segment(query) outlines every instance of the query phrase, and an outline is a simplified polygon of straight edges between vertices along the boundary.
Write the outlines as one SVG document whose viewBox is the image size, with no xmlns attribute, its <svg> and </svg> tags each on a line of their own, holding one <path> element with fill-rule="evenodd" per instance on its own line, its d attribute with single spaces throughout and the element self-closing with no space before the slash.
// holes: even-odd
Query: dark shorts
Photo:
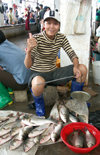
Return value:
<svg viewBox="0 0 100 155">
<path fill-rule="evenodd" d="M 48 85 L 55 86 L 59 86 L 64 84 L 64 85 L 68 83 L 68 82 L 74 78 L 73 76 L 72 78 L 73 74 L 73 65 L 71 65 L 67 66 L 58 68 L 53 71 L 49 72 L 44 72 L 46 73 L 41 72 L 31 71 L 31 76 L 28 83 L 29 88 L 31 88 L 31 83 L 32 79 L 36 76 L 42 76 L 45 80 L 46 82 L 49 81 L 61 78 L 68 77 L 68 78 L 60 80 L 54 81 L 55 82 L 51 82 L 47 84 L 46 83 L 46 87 Z"/>
</svg>

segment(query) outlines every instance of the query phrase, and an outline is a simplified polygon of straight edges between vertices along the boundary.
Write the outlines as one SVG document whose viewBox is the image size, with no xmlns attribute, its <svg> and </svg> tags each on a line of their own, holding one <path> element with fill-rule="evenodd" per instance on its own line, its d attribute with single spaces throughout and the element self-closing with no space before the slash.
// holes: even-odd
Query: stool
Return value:
<svg viewBox="0 0 100 155">
<path fill-rule="evenodd" d="M 14 93 L 14 101 L 17 102 L 28 102 L 28 99 L 27 88 L 23 90 L 17 90 L 13 91 Z"/>
</svg>

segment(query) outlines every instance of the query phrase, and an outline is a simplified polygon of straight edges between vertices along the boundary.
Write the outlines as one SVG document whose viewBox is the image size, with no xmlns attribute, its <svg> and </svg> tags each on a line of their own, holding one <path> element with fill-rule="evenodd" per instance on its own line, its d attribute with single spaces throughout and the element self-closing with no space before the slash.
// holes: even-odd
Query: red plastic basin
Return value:
<svg viewBox="0 0 100 155">
<path fill-rule="evenodd" d="M 100 143 L 100 134 L 99 130 L 92 125 L 91 125 L 87 123 L 79 122 L 74 122 L 76 123 L 71 123 L 65 126 L 61 131 L 61 137 L 62 141 L 66 144 L 69 149 L 76 153 L 78 153 L 83 154 L 88 153 L 98 146 Z M 80 129 L 84 129 L 84 127 L 88 127 L 87 128 L 90 132 L 96 139 L 96 144 L 93 146 L 89 148 L 78 148 L 73 146 L 68 143 L 68 138 L 67 140 L 68 135 L 72 133 L 74 128 L 75 130 Z"/>
</svg>

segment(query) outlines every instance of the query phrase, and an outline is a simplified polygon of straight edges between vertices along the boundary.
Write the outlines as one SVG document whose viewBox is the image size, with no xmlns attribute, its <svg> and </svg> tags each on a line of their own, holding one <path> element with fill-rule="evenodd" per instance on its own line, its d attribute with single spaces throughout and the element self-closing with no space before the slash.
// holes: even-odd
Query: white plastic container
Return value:
<svg viewBox="0 0 100 155">
<path fill-rule="evenodd" d="M 100 61 L 95 61 L 93 62 L 92 63 L 93 75 L 93 79 L 94 83 L 100 85 Z"/>
</svg>

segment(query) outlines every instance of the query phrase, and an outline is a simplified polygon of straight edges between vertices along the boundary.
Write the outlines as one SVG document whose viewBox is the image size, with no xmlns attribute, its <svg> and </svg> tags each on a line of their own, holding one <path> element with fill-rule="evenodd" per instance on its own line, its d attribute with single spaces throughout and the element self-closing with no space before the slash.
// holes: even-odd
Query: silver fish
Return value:
<svg viewBox="0 0 100 155">
<path fill-rule="evenodd" d="M 0 145 L 1 145 L 7 142 L 12 139 L 12 137 L 10 133 L 10 132 L 6 134 L 1 137 L 0 138 Z"/>
<path fill-rule="evenodd" d="M 52 124 L 47 128 L 49 129 L 45 129 L 47 130 L 41 135 L 40 140 L 40 144 L 47 142 L 50 138 L 51 136 L 52 131 L 53 133 L 53 128 L 54 124 Z"/>
<path fill-rule="evenodd" d="M 67 123 L 69 118 L 69 112 L 67 108 L 67 106 L 66 108 L 64 104 L 60 104 L 59 107 L 59 113 L 61 120 L 65 123 Z"/>
<path fill-rule="evenodd" d="M 9 119 L 9 117 L 0 117 L 0 122 L 5 121 Z"/>
<path fill-rule="evenodd" d="M 33 127 L 34 126 L 27 126 L 23 127 L 20 131 L 18 135 L 19 137 L 16 138 L 21 141 L 25 140 L 28 136 L 28 134 L 32 131 Z"/>
<path fill-rule="evenodd" d="M 12 139 L 10 143 L 9 149 L 12 150 L 13 150 L 19 147 L 23 142 L 24 141 L 18 140 L 19 136 L 18 135 Z"/>
<path fill-rule="evenodd" d="M 41 134 L 48 128 L 50 124 L 46 124 L 42 125 L 38 127 L 37 127 L 30 132 L 28 136 L 29 137 L 33 137 L 37 136 Z"/>
<path fill-rule="evenodd" d="M 4 124 L 0 129 L 0 136 L 4 136 L 2 135 L 6 134 L 11 131 L 12 126 L 17 122 L 10 122 L 12 123 Z"/>
<path fill-rule="evenodd" d="M 29 138 L 25 141 L 24 146 L 24 151 L 27 152 L 35 145 L 34 138 Z"/>
<path fill-rule="evenodd" d="M 79 122 L 86 122 L 86 119 L 84 115 L 78 115 L 77 117 L 79 120 Z"/>
<path fill-rule="evenodd" d="M 69 120 L 72 122 L 78 122 L 78 119 L 74 116 L 71 114 L 69 114 Z"/>
<path fill-rule="evenodd" d="M 6 124 L 11 123 L 17 120 L 18 120 L 19 116 L 19 113 L 17 113 L 16 116 L 14 116 L 10 117 L 8 121 L 7 120 Z"/>
<path fill-rule="evenodd" d="M 24 151 L 27 152 L 35 145 L 36 148 L 36 144 L 38 147 L 40 140 L 40 136 L 37 136 L 33 138 L 28 138 L 24 143 Z"/>
<path fill-rule="evenodd" d="M 51 134 L 51 139 L 54 143 L 55 142 L 60 138 L 60 133 L 63 126 L 63 122 L 59 122 L 54 128 L 53 132 Z"/>
<path fill-rule="evenodd" d="M 93 146 L 94 144 L 95 146 L 96 141 L 95 137 L 91 134 L 89 130 L 86 130 L 85 132 L 85 136 L 87 148 L 88 146 L 89 148 Z"/>
<path fill-rule="evenodd" d="M 22 128 L 22 126 L 21 121 L 17 121 L 19 122 L 15 122 L 17 123 L 15 124 L 14 125 L 11 129 L 11 135 L 14 136 L 19 133 L 19 132 Z"/>
<path fill-rule="evenodd" d="M 59 120 L 59 110 L 58 112 L 59 101 L 56 101 L 56 102 L 52 108 L 50 113 L 49 118 L 56 119 L 54 120 Z"/>
<path fill-rule="evenodd" d="M 70 138 L 71 144 L 76 147 L 81 148 L 83 147 L 83 142 L 84 144 L 83 140 L 84 142 L 83 138 L 79 133 L 79 131 L 73 131 L 75 132 L 71 133 Z"/>
<path fill-rule="evenodd" d="M 38 117 L 33 117 L 35 116 L 31 117 L 24 117 L 24 119 L 22 119 L 22 123 L 24 123 L 26 125 L 36 126 L 43 125 L 49 123 L 57 123 L 56 120 L 51 119 L 47 119 Z"/>
</svg>

